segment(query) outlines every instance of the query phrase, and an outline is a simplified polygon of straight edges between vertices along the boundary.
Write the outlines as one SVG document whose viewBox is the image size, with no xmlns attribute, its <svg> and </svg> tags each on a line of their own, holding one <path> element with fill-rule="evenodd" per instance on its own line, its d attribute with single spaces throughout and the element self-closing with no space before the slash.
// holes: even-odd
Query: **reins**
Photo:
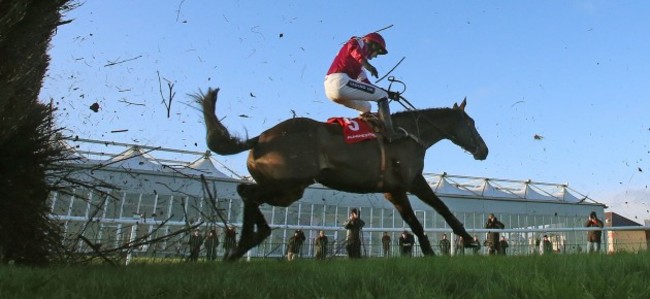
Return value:
<svg viewBox="0 0 650 299">
<path fill-rule="evenodd" d="M 422 113 L 404 97 L 402 95 L 406 90 L 406 85 L 404 82 L 394 78 L 394 76 L 389 76 L 387 80 L 390 82 L 388 88 L 389 92 L 393 83 L 397 83 L 403 86 L 402 92 L 398 92 L 399 98 L 394 100 L 404 107 L 408 111 L 415 113 L 419 117 L 426 121 L 439 133 L 444 137 L 452 141 L 457 138 L 453 135 L 449 134 L 438 127 L 432 120 Z"/>
</svg>

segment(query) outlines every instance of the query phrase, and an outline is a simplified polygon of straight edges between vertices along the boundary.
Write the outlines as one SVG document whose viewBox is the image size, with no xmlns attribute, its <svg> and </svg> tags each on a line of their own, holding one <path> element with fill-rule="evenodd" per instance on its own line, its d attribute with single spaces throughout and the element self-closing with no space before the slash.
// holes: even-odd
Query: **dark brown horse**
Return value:
<svg viewBox="0 0 650 299">
<path fill-rule="evenodd" d="M 344 142 L 341 126 L 320 122 L 306 118 L 294 118 L 284 121 L 255 137 L 245 140 L 231 135 L 215 114 L 218 91 L 210 89 L 207 94 L 195 96 L 202 106 L 207 130 L 207 144 L 210 149 L 219 155 L 230 155 L 249 150 L 247 167 L 255 183 L 242 183 L 236 188 L 244 203 L 242 234 L 236 249 L 226 254 L 225 260 L 237 260 L 249 250 L 259 244 L 270 235 L 271 230 L 259 208 L 261 204 L 286 207 L 300 199 L 308 186 L 316 182 L 333 189 L 355 193 L 384 193 L 386 199 L 391 202 L 419 240 L 422 251 L 425 255 L 434 255 L 433 251 L 420 223 L 416 217 L 407 197 L 407 191 L 416 196 L 443 216 L 454 232 L 468 242 L 472 239 L 462 224 L 451 212 L 445 204 L 432 190 L 422 174 L 425 152 L 430 146 L 443 139 L 448 139 L 470 153 L 478 160 L 484 160 L 488 153 L 488 148 L 474 126 L 474 121 L 464 110 L 467 101 L 449 108 L 414 110 L 392 114 L 394 126 L 406 130 L 411 136 L 388 143 L 372 140 L 349 144 Z"/>
</svg>

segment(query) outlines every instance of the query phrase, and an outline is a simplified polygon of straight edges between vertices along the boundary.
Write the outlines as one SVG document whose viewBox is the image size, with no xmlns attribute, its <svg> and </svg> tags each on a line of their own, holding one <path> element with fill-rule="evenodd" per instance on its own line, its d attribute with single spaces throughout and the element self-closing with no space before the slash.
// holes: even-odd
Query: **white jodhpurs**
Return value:
<svg viewBox="0 0 650 299">
<path fill-rule="evenodd" d="M 352 79 L 346 73 L 334 73 L 326 76 L 324 81 L 325 93 L 328 98 L 335 102 L 363 113 L 371 111 L 371 105 L 369 101 L 377 101 L 388 96 L 384 90 L 376 86 Z"/>
</svg>

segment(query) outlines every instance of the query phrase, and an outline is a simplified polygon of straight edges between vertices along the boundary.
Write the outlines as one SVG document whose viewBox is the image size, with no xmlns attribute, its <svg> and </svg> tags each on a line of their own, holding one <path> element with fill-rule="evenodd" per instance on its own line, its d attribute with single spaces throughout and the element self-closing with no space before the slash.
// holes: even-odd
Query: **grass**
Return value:
<svg viewBox="0 0 650 299">
<path fill-rule="evenodd" d="M 114 267 L 103 265 L 81 266 L 61 266 L 46 268 L 29 268 L 4 266 L 0 268 L 0 298 L 266 298 L 650 298 L 650 256 L 643 254 L 618 254 L 613 256 L 601 255 L 569 255 L 502 257 L 468 256 L 462 257 L 408 258 L 316 261 L 312 260 L 298 260 L 291 262 L 268 260 L 232 263 L 211 263 L 137 264 L 126 267 Z"/>
</svg>

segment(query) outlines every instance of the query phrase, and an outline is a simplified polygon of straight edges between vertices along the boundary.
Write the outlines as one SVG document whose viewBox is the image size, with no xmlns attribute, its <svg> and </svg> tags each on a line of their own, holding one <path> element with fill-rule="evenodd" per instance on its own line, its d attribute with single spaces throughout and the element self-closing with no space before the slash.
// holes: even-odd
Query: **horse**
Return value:
<svg viewBox="0 0 650 299">
<path fill-rule="evenodd" d="M 434 255 L 431 245 L 407 198 L 408 191 L 433 208 L 443 217 L 456 235 L 462 236 L 466 247 L 475 246 L 463 225 L 431 188 L 423 176 L 425 151 L 440 140 L 447 139 L 473 155 L 476 160 L 485 160 L 489 150 L 475 127 L 475 122 L 465 111 L 466 99 L 450 108 L 415 109 L 395 113 L 391 115 L 395 127 L 408 132 L 408 136 L 388 143 L 378 133 L 379 141 L 369 140 L 351 144 L 345 143 L 341 125 L 321 122 L 308 118 L 296 117 L 283 121 L 252 138 L 234 137 L 216 116 L 216 106 L 219 89 L 210 88 L 207 93 L 193 95 L 202 108 L 206 129 L 206 139 L 209 150 L 221 155 L 231 155 L 248 151 L 247 168 L 254 181 L 238 184 L 237 191 L 243 202 L 243 221 L 240 239 L 235 249 L 225 254 L 224 261 L 234 261 L 265 240 L 271 233 L 271 229 L 259 208 L 261 204 L 286 207 L 301 199 L 306 188 L 316 182 L 332 189 L 354 193 L 383 193 L 385 198 L 392 204 L 417 237 L 424 255 Z"/>
</svg>

